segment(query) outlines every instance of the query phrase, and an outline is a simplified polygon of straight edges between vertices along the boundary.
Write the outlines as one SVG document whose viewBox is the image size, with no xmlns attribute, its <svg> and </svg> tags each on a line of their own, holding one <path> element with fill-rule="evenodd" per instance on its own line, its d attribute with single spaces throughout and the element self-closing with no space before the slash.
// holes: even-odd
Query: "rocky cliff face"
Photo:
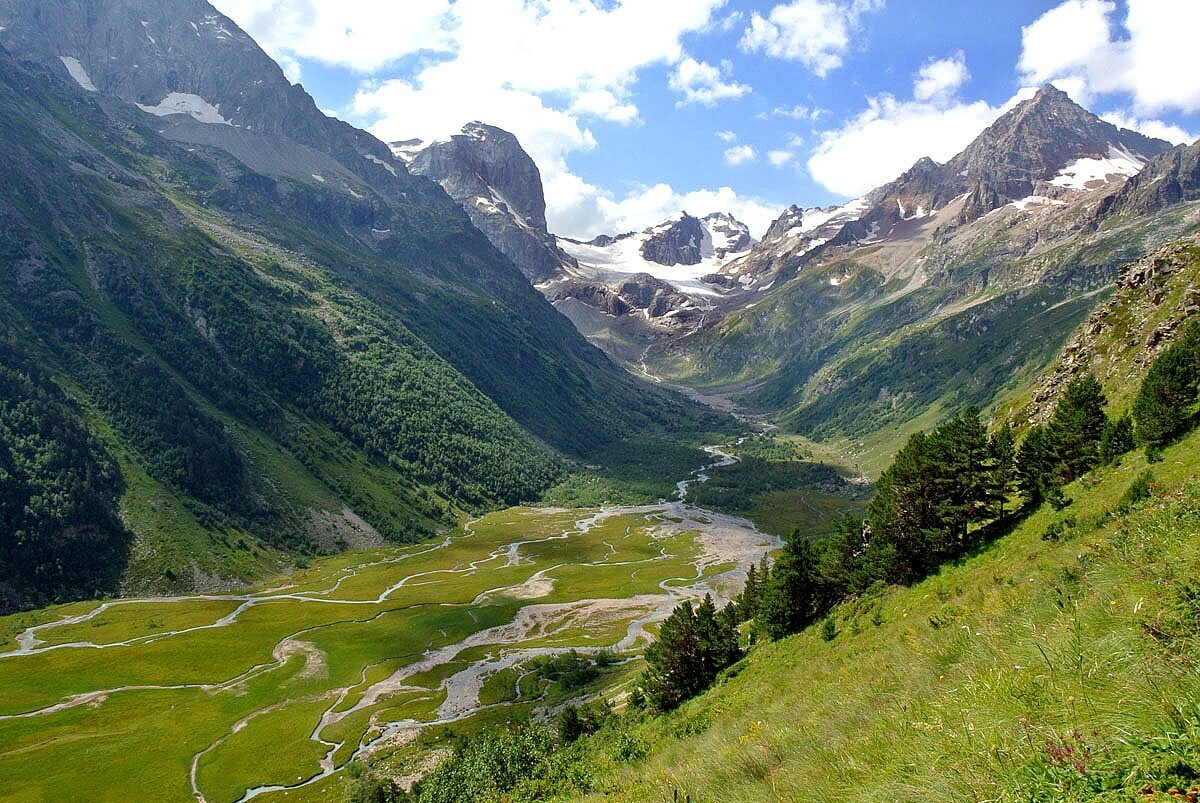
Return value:
<svg viewBox="0 0 1200 803">
<path fill-rule="evenodd" d="M 575 299 L 613 317 L 640 315 L 648 322 L 666 329 L 684 329 L 698 322 L 705 312 L 711 311 L 711 304 L 706 304 L 677 290 L 670 284 L 649 274 L 633 274 L 617 282 L 605 283 L 575 279 L 556 283 L 546 289 L 547 298 L 553 302 Z"/>
<path fill-rule="evenodd" d="M 644 259 L 664 266 L 687 265 L 699 264 L 703 256 L 703 249 L 707 232 L 700 221 L 684 212 L 676 218 L 665 222 L 647 231 L 647 235 L 641 246 L 640 253 Z"/>
<path fill-rule="evenodd" d="M 1137 385 L 1133 378 L 1142 375 L 1155 358 L 1170 345 L 1186 322 L 1200 317 L 1200 237 L 1193 235 L 1171 243 L 1142 258 L 1120 268 L 1113 297 L 1095 309 L 1066 343 L 1056 364 L 1035 386 L 1030 404 L 1013 414 L 1018 423 L 1042 423 L 1052 414 L 1055 403 L 1072 379 L 1089 370 L 1107 387 L 1121 387 L 1130 393 Z"/>
<path fill-rule="evenodd" d="M 410 171 L 437 181 L 467 213 L 473 222 L 499 250 L 511 259 L 531 281 L 538 283 L 550 278 L 565 267 L 574 267 L 575 260 L 559 248 L 553 236 L 547 231 L 546 208 L 540 171 L 512 134 L 493 126 L 473 121 L 464 127 L 462 133 L 413 152 L 412 142 L 404 150 L 411 154 Z"/>
<path fill-rule="evenodd" d="M 438 203 L 423 182 L 411 182 L 401 165 L 394 165 L 388 148 L 370 135 L 322 113 L 301 86 L 291 84 L 280 69 L 239 27 L 204 0 L 177 0 L 150 4 L 133 0 L 0 0 L 0 41 L 16 58 L 37 62 L 88 91 L 112 95 L 162 117 L 184 117 L 223 130 L 205 132 L 205 138 L 236 137 L 235 127 L 270 137 L 276 136 L 331 156 L 350 172 L 400 200 L 405 192 L 422 203 Z"/>
<path fill-rule="evenodd" d="M 1182 202 L 1200 200 L 1200 141 L 1188 146 L 1181 146 L 1161 154 L 1150 161 L 1140 173 L 1129 180 L 1123 188 L 1104 203 L 1096 214 L 1098 222 L 1110 216 L 1121 215 L 1143 215 L 1150 214 Z"/>
</svg>

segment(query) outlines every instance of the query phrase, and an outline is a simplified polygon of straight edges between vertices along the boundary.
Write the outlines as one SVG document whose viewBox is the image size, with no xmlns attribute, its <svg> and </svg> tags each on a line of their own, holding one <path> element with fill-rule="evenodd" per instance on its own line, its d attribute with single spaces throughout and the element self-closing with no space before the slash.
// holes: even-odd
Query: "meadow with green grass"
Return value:
<svg viewBox="0 0 1200 803">
<path fill-rule="evenodd" d="M 684 598 L 734 596 L 745 568 L 779 543 L 746 521 L 677 503 L 588 510 L 514 508 L 483 516 L 437 542 L 343 554 L 321 560 L 277 585 L 239 593 L 76 603 L 0 618 L 0 798 L 13 801 L 153 799 L 157 801 L 336 800 L 347 783 L 344 770 L 352 758 L 388 756 L 389 764 L 419 776 L 444 752 L 443 736 L 530 715 L 534 708 L 632 685 L 649 632 Z M 554 660 L 572 649 L 586 673 L 567 683 Z"/>
</svg>

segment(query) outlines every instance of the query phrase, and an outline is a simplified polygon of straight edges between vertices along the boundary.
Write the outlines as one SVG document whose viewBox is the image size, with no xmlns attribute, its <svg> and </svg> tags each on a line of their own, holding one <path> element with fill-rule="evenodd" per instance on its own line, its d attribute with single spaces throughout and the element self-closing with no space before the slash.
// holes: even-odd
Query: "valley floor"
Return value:
<svg viewBox="0 0 1200 803">
<path fill-rule="evenodd" d="M 346 554 L 318 562 L 280 587 L 245 593 L 79 603 L 0 618 L 0 799 L 17 801 L 153 799 L 157 801 L 337 800 L 348 760 L 386 750 L 417 775 L 436 757 L 417 746 L 418 736 L 530 714 L 567 696 L 536 673 L 537 660 L 574 649 L 585 655 L 614 650 L 618 657 L 591 692 L 617 689 L 639 670 L 644 637 L 679 601 L 712 592 L 718 599 L 736 592 L 746 568 L 780 543 L 745 520 L 675 502 L 589 511 L 525 508 L 490 514 L 437 543 Z"/>
</svg>

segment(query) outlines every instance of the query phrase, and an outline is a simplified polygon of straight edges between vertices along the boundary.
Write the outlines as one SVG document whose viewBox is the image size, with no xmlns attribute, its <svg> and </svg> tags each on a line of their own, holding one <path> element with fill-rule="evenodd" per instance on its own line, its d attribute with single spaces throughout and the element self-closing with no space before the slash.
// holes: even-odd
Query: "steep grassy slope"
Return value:
<svg viewBox="0 0 1200 803">
<path fill-rule="evenodd" d="M 1194 577 L 1200 568 L 1200 482 L 1200 435 L 1194 434 L 1153 465 L 1153 497 L 1123 512 L 1116 502 L 1147 465 L 1139 455 L 1067 489 L 1074 503 L 1061 514 L 1045 508 L 975 556 L 912 588 L 883 590 L 836 610 L 837 636 L 826 642 L 817 627 L 784 641 L 758 646 L 719 688 L 668 717 L 640 726 L 634 733 L 652 752 L 645 762 L 611 775 L 607 800 L 670 800 L 675 789 L 697 801 L 848 800 L 1137 800 L 1142 789 L 1163 792 L 1200 783 L 1200 675 L 1194 662 L 1200 629 Z M 1058 536 L 1045 537 L 1052 523 L 1070 522 Z"/>
</svg>

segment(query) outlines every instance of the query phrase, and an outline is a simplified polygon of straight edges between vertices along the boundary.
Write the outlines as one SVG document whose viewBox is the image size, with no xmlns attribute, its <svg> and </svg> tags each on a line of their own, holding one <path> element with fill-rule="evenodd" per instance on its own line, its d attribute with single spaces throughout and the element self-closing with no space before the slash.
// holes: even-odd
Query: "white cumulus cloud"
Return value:
<svg viewBox="0 0 1200 803">
<path fill-rule="evenodd" d="M 927 61 L 920 69 L 914 82 L 913 96 L 916 101 L 941 101 L 952 97 L 969 78 L 970 74 L 967 68 L 964 53 L 960 51 L 953 56 L 945 59 Z"/>
<path fill-rule="evenodd" d="M 790 150 L 772 150 L 768 152 L 767 157 L 771 165 L 775 167 L 783 167 L 793 162 L 795 158 L 795 154 Z"/>
<path fill-rule="evenodd" d="M 740 45 L 745 52 L 761 52 L 772 57 L 800 62 L 816 75 L 822 78 L 842 65 L 844 56 L 852 45 L 852 35 L 858 28 L 861 14 L 882 8 L 884 0 L 854 0 L 850 2 L 836 2 L 832 0 L 794 0 L 788 3 L 774 6 L 766 16 L 756 12 L 752 15 L 750 25 L 743 34 Z"/>
<path fill-rule="evenodd" d="M 374 0 L 216 0 L 213 4 L 246 31 L 293 76 L 299 58 L 345 66 L 360 72 L 372 72 L 406 55 L 420 51 L 445 52 L 452 48 L 453 38 L 449 26 L 450 0 L 406 0 L 402 3 L 380 3 Z"/>
<path fill-rule="evenodd" d="M 743 144 L 733 146 L 725 150 L 723 155 L 726 163 L 733 166 L 737 166 L 754 161 L 757 157 L 757 151 L 750 145 Z"/>
<path fill-rule="evenodd" d="M 1172 110 L 1190 113 L 1200 110 L 1200 48 L 1195 47 L 1195 32 L 1200 29 L 1200 5 L 1192 0 L 1128 0 L 1126 17 L 1120 20 L 1118 5 L 1110 0 L 1066 0 L 1022 29 L 1022 51 L 1018 66 L 1024 81 L 1031 83 L 1053 82 L 1084 104 L 1098 96 L 1120 93 L 1129 97 L 1133 111 L 1139 115 L 1150 115 Z"/>
<path fill-rule="evenodd" d="M 669 85 L 671 89 L 683 95 L 677 106 L 695 103 L 711 107 L 721 100 L 739 98 L 752 90 L 750 86 L 727 80 L 723 77 L 731 72 L 732 66 L 726 61 L 719 67 L 686 56 L 676 66 L 669 78 Z"/>
<path fill-rule="evenodd" d="M 1190 144 L 1200 139 L 1200 134 L 1187 131 L 1180 126 L 1155 119 L 1139 119 L 1120 112 L 1102 114 L 1101 118 L 1119 127 L 1139 132 L 1147 136 L 1162 139 L 1177 145 L 1182 144 Z"/>
<path fill-rule="evenodd" d="M 560 195 L 574 198 L 575 203 L 564 208 L 558 233 L 580 239 L 589 239 L 599 234 L 614 234 L 640 230 L 659 222 L 682 210 L 698 216 L 720 211 L 729 212 L 748 226 L 753 235 L 762 236 L 784 206 L 741 194 L 729 186 L 682 192 L 665 183 L 637 187 L 620 197 L 586 183 L 574 176 L 563 176 L 556 180 L 576 182 L 573 188 L 560 187 Z"/>
</svg>

